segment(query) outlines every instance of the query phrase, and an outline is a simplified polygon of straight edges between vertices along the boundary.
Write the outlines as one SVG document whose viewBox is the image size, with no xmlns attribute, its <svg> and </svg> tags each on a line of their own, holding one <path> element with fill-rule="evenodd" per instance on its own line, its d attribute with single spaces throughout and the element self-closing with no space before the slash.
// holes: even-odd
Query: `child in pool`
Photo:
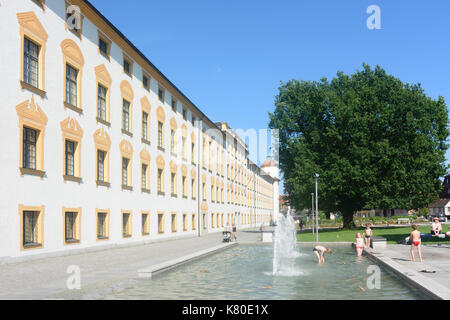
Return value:
<svg viewBox="0 0 450 320">
<path fill-rule="evenodd" d="M 366 248 L 369 248 L 370 246 L 371 239 L 373 235 L 373 232 L 371 228 L 370 229 L 370 224 L 367 224 L 366 227 L 365 232 L 364 230 L 365 242 Z"/>
<path fill-rule="evenodd" d="M 324 263 L 324 255 L 325 253 L 332 254 L 332 250 L 330 248 L 326 248 L 322 246 L 318 245 L 319 246 L 314 247 L 313 251 L 318 259 L 318 262 L 319 264 Z"/>
<path fill-rule="evenodd" d="M 356 251 L 359 258 L 360 256 L 361 258 L 364 247 L 364 241 L 360 232 L 359 231 L 356 235 Z"/>
<path fill-rule="evenodd" d="M 415 261 L 414 250 L 415 246 L 417 249 L 418 253 L 420 261 L 420 262 L 424 262 L 423 261 L 421 253 L 421 234 L 418 230 L 418 229 L 417 225 L 412 225 L 412 228 L 413 230 L 410 235 L 410 240 L 412 241 L 411 250 L 410 250 L 413 263 Z"/>
</svg>

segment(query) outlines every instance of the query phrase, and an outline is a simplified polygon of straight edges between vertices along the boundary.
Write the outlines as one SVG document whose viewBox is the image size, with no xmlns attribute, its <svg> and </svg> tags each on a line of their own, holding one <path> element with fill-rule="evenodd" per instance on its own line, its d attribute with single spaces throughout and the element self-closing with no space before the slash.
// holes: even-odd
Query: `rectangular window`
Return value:
<svg viewBox="0 0 450 320">
<path fill-rule="evenodd" d="M 142 188 L 143 190 L 147 190 L 148 189 L 147 178 L 148 180 L 147 173 L 148 166 L 144 164 L 142 164 Z"/>
<path fill-rule="evenodd" d="M 144 73 L 143 77 L 143 81 L 142 79 L 143 85 L 143 86 L 146 90 L 150 90 L 150 78 L 146 75 Z"/>
<path fill-rule="evenodd" d="M 203 183 L 202 186 L 202 190 L 203 200 L 206 201 L 206 183 Z"/>
<path fill-rule="evenodd" d="M 187 157 L 186 154 L 186 138 L 184 137 L 182 137 L 182 157 L 185 161 Z"/>
<path fill-rule="evenodd" d="M 192 163 L 196 164 L 195 163 L 195 143 L 192 143 L 191 146 L 191 153 Z"/>
<path fill-rule="evenodd" d="M 66 139 L 65 144 L 65 167 L 66 171 L 64 175 L 74 177 L 74 173 L 75 149 L 75 142 Z"/>
<path fill-rule="evenodd" d="M 101 38 L 99 40 L 99 48 L 100 52 L 107 56 L 108 56 L 108 43 Z"/>
<path fill-rule="evenodd" d="M 196 215 L 194 214 L 192 214 L 192 230 L 196 230 Z"/>
<path fill-rule="evenodd" d="M 187 198 L 187 181 L 186 176 L 183 176 L 182 179 L 183 196 L 183 197 Z"/>
<path fill-rule="evenodd" d="M 128 171 L 129 159 L 126 158 L 122 158 L 122 185 L 124 186 L 128 186 Z"/>
<path fill-rule="evenodd" d="M 124 57 L 123 64 L 123 69 L 126 74 L 131 75 L 131 66 L 130 62 L 126 59 Z"/>
<path fill-rule="evenodd" d="M 191 179 L 191 195 L 192 199 L 195 199 L 196 198 L 195 194 L 196 196 L 195 189 L 195 179 Z"/>
<path fill-rule="evenodd" d="M 171 153 L 176 154 L 176 150 L 175 147 L 176 149 L 175 136 L 175 131 L 173 130 L 171 130 Z"/>
<path fill-rule="evenodd" d="M 160 194 L 163 194 L 163 180 L 162 182 L 163 176 L 163 171 L 162 169 L 158 169 L 157 184 L 157 189 Z"/>
<path fill-rule="evenodd" d="M 107 222 L 108 214 L 105 212 L 98 212 L 97 215 L 97 239 L 101 240 L 106 239 L 108 239 L 108 235 Z"/>
<path fill-rule="evenodd" d="M 128 238 L 132 236 L 131 233 L 131 217 L 130 213 L 123 213 L 122 218 L 122 233 L 123 238 Z"/>
<path fill-rule="evenodd" d="M 24 75 L 24 82 L 37 88 L 39 87 L 38 78 L 39 80 L 39 56 L 40 46 L 39 46 L 33 42 L 26 38 L 24 38 L 24 65 L 23 69 Z"/>
<path fill-rule="evenodd" d="M 164 95 L 165 97 L 164 88 L 163 90 L 160 86 L 158 89 L 158 97 L 161 102 L 164 102 Z"/>
<path fill-rule="evenodd" d="M 142 139 L 146 140 L 147 141 L 149 140 L 148 127 L 148 113 L 144 112 L 142 114 Z"/>
<path fill-rule="evenodd" d="M 24 247 L 27 246 L 32 246 L 39 245 L 38 226 L 39 216 L 39 212 L 35 211 L 24 211 L 23 214 L 23 243 Z"/>
<path fill-rule="evenodd" d="M 163 124 L 162 122 L 158 122 L 158 147 L 162 149 L 164 149 L 163 144 Z"/>
<path fill-rule="evenodd" d="M 183 231 L 187 231 L 188 227 L 187 219 L 187 215 L 185 214 L 183 214 Z"/>
<path fill-rule="evenodd" d="M 106 109 L 107 89 L 101 85 L 99 83 L 98 86 L 98 97 L 97 116 L 102 120 L 107 121 Z"/>
<path fill-rule="evenodd" d="M 77 229 L 76 231 L 77 223 L 76 224 L 77 217 L 77 213 L 75 212 L 65 212 L 65 241 L 68 242 L 74 242 L 78 241 L 77 236 Z"/>
<path fill-rule="evenodd" d="M 122 125 L 122 129 L 128 132 L 130 131 L 130 104 L 127 100 L 123 99 L 123 114 L 122 119 L 123 121 Z"/>
<path fill-rule="evenodd" d="M 178 232 L 177 231 L 177 214 L 172 214 L 171 217 L 171 225 L 172 233 Z"/>
<path fill-rule="evenodd" d="M 176 175 L 175 173 L 171 173 L 171 194 L 172 196 L 176 196 Z"/>
<path fill-rule="evenodd" d="M 78 70 L 77 70 L 68 64 L 66 66 L 66 102 L 72 105 L 73 106 L 77 106 L 77 84 Z"/>
<path fill-rule="evenodd" d="M 26 127 L 23 127 L 23 168 L 29 169 L 36 170 L 36 149 L 37 135 L 38 135 L 37 131 Z"/>
<path fill-rule="evenodd" d="M 142 216 L 141 226 L 142 230 L 142 235 L 148 235 L 150 234 L 149 221 L 149 214 L 145 213 L 143 213 Z"/>
<path fill-rule="evenodd" d="M 163 234 L 164 232 L 164 214 L 160 213 L 162 214 L 158 214 L 158 234 Z"/>
<path fill-rule="evenodd" d="M 183 115 L 183 119 L 186 120 L 187 120 L 187 110 L 183 108 L 182 115 Z"/>
<path fill-rule="evenodd" d="M 171 103 L 171 105 L 173 112 L 176 112 L 176 100 L 172 98 Z"/>
<path fill-rule="evenodd" d="M 98 150 L 97 153 L 97 181 L 101 182 L 105 182 L 105 152 L 100 150 Z"/>
<path fill-rule="evenodd" d="M 204 230 L 207 230 L 208 226 L 207 225 L 207 218 L 205 213 L 203 213 L 202 216 L 202 225 Z"/>
</svg>

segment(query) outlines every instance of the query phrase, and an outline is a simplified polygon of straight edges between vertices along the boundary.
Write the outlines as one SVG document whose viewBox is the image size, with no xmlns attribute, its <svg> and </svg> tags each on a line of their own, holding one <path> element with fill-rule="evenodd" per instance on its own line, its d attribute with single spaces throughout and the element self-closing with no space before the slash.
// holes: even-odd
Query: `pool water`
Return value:
<svg viewBox="0 0 450 320">
<path fill-rule="evenodd" d="M 368 267 L 374 263 L 363 257 L 358 258 L 352 248 L 346 247 L 335 247 L 333 255 L 325 255 L 325 264 L 319 266 L 311 247 L 298 247 L 299 255 L 293 261 L 294 271 L 287 274 L 277 275 L 272 275 L 273 261 L 273 247 L 260 245 L 240 245 L 158 275 L 150 279 L 139 279 L 132 286 L 105 297 L 105 299 L 162 300 L 273 300 L 356 300 L 360 299 L 369 300 L 417 300 L 425 298 L 404 285 L 396 278 L 381 269 L 380 289 L 368 289 L 367 280 L 371 274 L 367 273 Z"/>
</svg>

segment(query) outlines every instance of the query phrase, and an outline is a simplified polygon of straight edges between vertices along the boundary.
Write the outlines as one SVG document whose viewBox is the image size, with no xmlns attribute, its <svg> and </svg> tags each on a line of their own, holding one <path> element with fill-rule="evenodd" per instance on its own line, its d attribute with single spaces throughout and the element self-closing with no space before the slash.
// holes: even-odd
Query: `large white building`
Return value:
<svg viewBox="0 0 450 320">
<path fill-rule="evenodd" d="M 235 224 L 241 227 L 257 226 L 274 219 L 278 213 L 278 167 L 269 166 L 269 175 L 248 160 L 248 147 L 226 123 L 214 123 L 178 89 L 100 13 L 86 0 L 15 0 L 1 2 L 0 13 L 0 72 L 2 104 L 0 122 L 0 173 L 3 183 L 0 187 L 0 260 L 31 255 L 70 253 L 82 250 L 155 241 L 169 238 L 200 236 L 206 233 L 222 231 L 225 226 Z"/>
</svg>

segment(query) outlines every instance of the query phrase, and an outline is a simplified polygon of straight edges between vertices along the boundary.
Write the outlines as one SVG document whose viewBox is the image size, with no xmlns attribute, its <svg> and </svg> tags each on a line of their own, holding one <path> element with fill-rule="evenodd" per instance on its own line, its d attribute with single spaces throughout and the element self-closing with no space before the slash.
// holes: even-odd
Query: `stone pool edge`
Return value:
<svg viewBox="0 0 450 320">
<path fill-rule="evenodd" d="M 385 269 L 404 281 L 406 285 L 418 290 L 427 297 L 434 300 L 450 300 L 450 294 L 448 289 L 431 279 L 425 277 L 416 271 L 403 266 L 397 263 L 390 258 L 386 256 L 381 252 L 369 250 L 365 250 L 364 253 L 368 258 L 378 264 L 383 266 Z"/>
<path fill-rule="evenodd" d="M 364 254 L 369 259 L 379 265 L 380 265 L 387 271 L 398 278 L 404 281 L 405 285 L 418 291 L 426 297 L 435 300 L 450 300 L 450 293 L 447 288 L 443 286 L 431 279 L 427 278 L 416 271 L 403 266 L 397 263 L 390 258 L 386 256 L 381 252 L 370 249 L 371 250 L 364 250 Z M 357 244 L 350 242 L 320 242 L 320 245 L 328 246 L 339 245 L 337 246 L 348 245 L 353 247 Z M 297 242 L 297 245 L 306 246 L 311 246 L 315 245 L 315 242 Z"/>
<path fill-rule="evenodd" d="M 224 244 L 207 249 L 203 250 L 171 260 L 162 263 L 138 270 L 138 274 L 139 278 L 151 278 L 159 274 L 170 270 L 178 267 L 185 264 L 196 260 L 216 253 L 220 251 L 223 251 L 238 245 L 239 244 L 235 242 Z"/>
</svg>

